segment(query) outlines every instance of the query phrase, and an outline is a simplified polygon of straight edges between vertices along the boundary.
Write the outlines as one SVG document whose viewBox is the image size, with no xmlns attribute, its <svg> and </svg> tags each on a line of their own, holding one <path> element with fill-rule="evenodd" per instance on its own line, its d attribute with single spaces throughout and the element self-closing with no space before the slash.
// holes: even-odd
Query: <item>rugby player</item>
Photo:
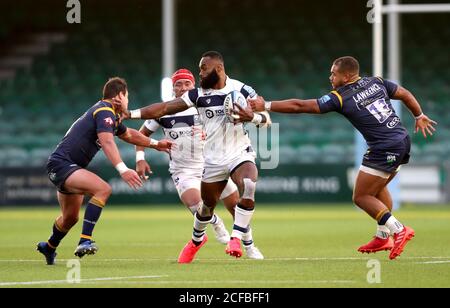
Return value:
<svg viewBox="0 0 450 308">
<path fill-rule="evenodd" d="M 149 136 L 162 127 L 166 138 L 173 141 L 175 145 L 170 154 L 170 161 L 169 170 L 181 201 L 194 216 L 202 201 L 200 191 L 202 174 L 204 162 L 203 151 L 205 137 L 197 109 L 192 107 L 184 111 L 173 115 L 164 116 L 158 119 L 146 121 L 139 131 L 143 134 Z M 175 98 L 179 98 L 186 92 L 195 88 L 195 79 L 192 73 L 186 69 L 179 69 L 172 76 L 173 91 Z M 230 178 L 220 197 L 228 211 L 234 216 L 234 209 L 239 200 L 239 194 L 236 186 Z M 248 232 L 243 234 L 242 241 L 247 257 L 254 259 L 263 259 L 263 255 L 254 244 L 251 230 L 248 226 Z M 215 213 L 211 222 L 217 240 L 224 245 L 230 241 L 230 235 L 219 216 Z M 145 178 L 147 173 L 151 173 L 150 166 L 146 161 L 144 147 L 136 146 L 136 170 L 141 178 Z"/>
<path fill-rule="evenodd" d="M 401 255 L 407 242 L 414 237 L 414 230 L 398 221 L 392 214 L 392 198 L 388 189 L 387 185 L 397 174 L 401 165 L 407 164 L 409 160 L 411 143 L 409 134 L 402 124 L 391 104 L 391 99 L 401 100 L 415 117 L 415 132 L 421 131 L 425 138 L 429 135 L 433 135 L 437 123 L 424 114 L 419 103 L 410 91 L 392 82 L 379 77 L 359 77 L 359 63 L 355 58 L 346 56 L 336 59 L 332 65 L 330 81 L 334 90 L 318 99 L 303 100 L 299 99 L 292 99 L 281 101 L 266 101 L 261 97 L 248 100 L 252 108 L 241 109 L 237 112 L 244 121 L 253 117 L 252 109 L 256 111 L 264 110 L 283 113 L 302 113 L 321 114 L 335 111 L 345 116 L 363 136 L 367 142 L 368 150 L 364 156 L 355 184 L 353 196 L 353 202 L 378 222 L 376 236 L 367 244 L 362 246 L 357 250 L 363 253 L 373 253 L 383 250 L 390 250 L 389 259 L 394 259 Z"/>
<path fill-rule="evenodd" d="M 103 89 L 103 98 L 84 113 L 79 119 L 74 122 L 49 158 L 47 164 L 47 170 L 50 181 L 57 187 L 57 196 L 61 209 L 61 214 L 53 224 L 53 232 L 47 242 L 39 242 L 36 249 L 45 256 L 47 264 L 52 266 L 55 262 L 56 249 L 72 227 L 77 223 L 80 209 L 85 195 L 91 196 L 86 208 L 79 244 L 74 253 L 80 258 L 87 254 L 95 254 L 98 248 L 92 238 L 93 229 L 98 221 L 103 208 L 111 194 L 111 186 L 94 173 L 85 169 L 101 148 L 107 157 L 115 167 L 124 181 L 135 190 L 142 185 L 142 181 L 134 169 L 129 169 L 122 160 L 114 139 L 114 135 L 127 142 L 136 145 L 153 148 L 162 151 L 169 151 L 173 142 L 166 140 L 158 141 L 150 139 L 133 129 L 128 128 L 119 122 L 121 111 L 128 109 L 128 93 L 126 80 L 116 77 L 108 80 Z"/>
<path fill-rule="evenodd" d="M 153 104 L 144 108 L 124 112 L 123 117 L 137 119 L 155 119 L 186 110 L 191 107 L 196 107 L 201 117 L 206 135 L 204 150 L 204 167 L 201 186 L 202 201 L 194 218 L 194 227 L 192 238 L 186 245 L 181 252 L 178 259 L 178 263 L 191 263 L 197 252 L 206 242 L 205 232 L 214 215 L 214 209 L 230 177 L 238 187 L 241 198 L 235 208 L 235 213 L 233 229 L 230 240 L 225 251 L 231 256 L 238 258 L 242 256 L 241 240 L 247 229 L 254 213 L 256 184 L 258 172 L 255 162 L 256 154 L 252 147 L 248 134 L 245 130 L 242 123 L 236 125 L 229 122 L 225 112 L 224 102 L 226 95 L 232 91 L 240 91 L 245 98 L 257 96 L 255 90 L 239 81 L 231 79 L 226 75 L 224 60 L 221 54 L 215 51 L 210 51 L 203 54 L 199 64 L 200 87 L 186 92 L 181 97 L 165 103 Z M 268 122 L 268 118 L 261 114 L 256 114 L 251 121 L 257 125 Z"/>
</svg>

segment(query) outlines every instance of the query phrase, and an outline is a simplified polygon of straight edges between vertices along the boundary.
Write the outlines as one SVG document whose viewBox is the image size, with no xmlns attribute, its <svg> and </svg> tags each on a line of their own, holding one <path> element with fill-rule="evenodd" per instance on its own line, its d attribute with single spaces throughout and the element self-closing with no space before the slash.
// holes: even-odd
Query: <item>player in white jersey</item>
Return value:
<svg viewBox="0 0 450 308">
<path fill-rule="evenodd" d="M 166 137 L 172 140 L 175 145 L 171 151 L 169 170 L 182 202 L 194 215 L 202 202 L 200 191 L 202 175 L 204 164 L 203 152 L 205 136 L 198 112 L 194 106 L 184 111 L 171 115 L 167 115 L 160 118 L 146 121 L 139 131 L 148 137 L 161 127 Z M 175 98 L 181 97 L 187 91 L 194 89 L 195 79 L 192 73 L 186 69 L 179 69 L 172 76 L 172 81 Z M 228 211 L 234 216 L 234 209 L 239 200 L 239 194 L 233 181 L 229 179 L 220 197 Z M 263 255 L 254 244 L 250 227 L 248 227 L 248 231 L 243 235 L 242 240 L 247 256 L 252 259 L 263 259 Z M 217 240 L 224 245 L 230 241 L 230 235 L 226 229 L 222 220 L 218 215 L 214 214 L 211 221 Z M 136 146 L 136 170 L 141 177 L 145 179 L 146 173 L 151 173 L 150 167 L 145 158 L 144 148 Z"/>
<path fill-rule="evenodd" d="M 178 261 L 180 263 L 191 263 L 197 252 L 206 243 L 205 231 L 214 214 L 214 209 L 230 177 L 238 187 L 241 198 L 235 208 L 235 215 L 233 229 L 229 243 L 227 244 L 226 253 L 237 258 L 242 256 L 241 241 L 242 237 L 247 231 L 254 212 L 256 184 L 258 172 L 255 162 L 256 155 L 242 124 L 229 123 L 225 114 L 224 100 L 227 94 L 234 90 L 240 91 L 247 98 L 253 98 L 257 96 L 255 91 L 250 87 L 238 81 L 230 79 L 226 74 L 222 55 L 214 51 L 203 53 L 199 64 L 201 83 L 201 87 L 187 92 L 181 97 L 165 103 L 153 104 L 144 108 L 123 113 L 123 118 L 144 119 L 153 119 L 183 111 L 194 106 L 198 108 L 206 133 L 206 140 L 204 150 L 205 164 L 201 187 L 202 202 L 194 218 L 194 230 L 192 238 L 181 252 Z M 269 119 L 265 115 L 255 114 L 252 122 L 258 125 L 263 123 L 267 123 Z"/>
</svg>

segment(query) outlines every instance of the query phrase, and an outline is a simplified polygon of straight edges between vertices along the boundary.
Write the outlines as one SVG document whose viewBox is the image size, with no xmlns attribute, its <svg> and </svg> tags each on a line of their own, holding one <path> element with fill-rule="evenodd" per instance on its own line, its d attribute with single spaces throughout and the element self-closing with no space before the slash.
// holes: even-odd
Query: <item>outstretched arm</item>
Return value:
<svg viewBox="0 0 450 308">
<path fill-rule="evenodd" d="M 122 118 L 141 119 L 156 119 L 166 115 L 174 114 L 185 110 L 189 108 L 189 107 L 182 98 L 178 98 L 171 101 L 153 104 L 143 108 L 135 110 L 129 111 L 128 110 L 124 112 Z"/>
<path fill-rule="evenodd" d="M 264 110 L 281 113 L 304 113 L 317 114 L 321 113 L 318 103 L 316 99 L 305 100 L 297 99 L 291 99 L 287 100 L 279 101 L 266 102 L 263 97 L 259 96 L 257 98 L 248 100 L 251 106 L 254 111 L 264 111 Z"/>
<path fill-rule="evenodd" d="M 172 146 L 172 142 L 168 140 L 163 140 L 159 141 L 149 138 L 135 129 L 127 128 L 126 132 L 119 136 L 119 138 L 126 142 L 137 146 L 154 148 L 155 149 L 161 151 L 169 152 Z"/>
<path fill-rule="evenodd" d="M 432 126 L 438 124 L 426 116 L 423 112 L 419 103 L 412 93 L 406 89 L 398 85 L 398 88 L 392 98 L 402 101 L 411 112 L 414 116 L 416 120 L 415 126 L 415 130 L 416 134 L 420 129 L 425 138 L 427 138 L 427 132 L 431 137 L 436 129 Z"/>
</svg>

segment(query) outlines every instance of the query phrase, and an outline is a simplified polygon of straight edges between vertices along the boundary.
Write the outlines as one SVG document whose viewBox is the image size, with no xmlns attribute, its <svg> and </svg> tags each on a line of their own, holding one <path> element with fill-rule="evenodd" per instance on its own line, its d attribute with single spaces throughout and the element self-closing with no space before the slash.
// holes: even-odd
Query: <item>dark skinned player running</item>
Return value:
<svg viewBox="0 0 450 308">
<path fill-rule="evenodd" d="M 391 104 L 391 99 L 401 100 L 416 118 L 415 129 L 416 133 L 420 130 L 425 138 L 429 135 L 433 135 L 435 122 L 424 114 L 419 103 L 410 91 L 394 83 L 378 77 L 359 77 L 359 62 L 354 57 L 343 57 L 334 61 L 331 70 L 330 81 L 334 90 L 318 99 L 303 100 L 299 99 L 292 99 L 280 101 L 266 101 L 261 97 L 248 100 L 251 107 L 245 109 L 239 108 L 238 116 L 244 121 L 253 117 L 253 111 L 261 111 L 265 110 L 282 113 L 300 113 L 321 114 L 335 111 L 345 116 L 363 136 L 367 143 L 369 148 L 365 155 L 357 177 L 353 195 L 353 202 L 378 222 L 377 233 L 373 240 L 357 249 L 363 253 L 373 253 L 383 250 L 390 250 L 389 258 L 394 259 L 400 255 L 408 241 L 414 237 L 414 230 L 398 221 L 392 214 L 392 198 L 387 186 L 392 179 L 397 175 L 401 165 L 409 163 L 411 142 L 407 131 L 402 124 Z"/>
<path fill-rule="evenodd" d="M 166 103 L 158 103 L 136 110 L 124 112 L 124 118 L 141 119 L 153 119 L 180 112 L 192 107 L 197 107 L 202 120 L 206 134 L 206 139 L 203 153 L 205 160 L 201 186 L 201 196 L 203 201 L 199 206 L 194 218 L 194 225 L 192 239 L 186 245 L 181 252 L 178 259 L 178 263 L 189 263 L 193 261 L 198 251 L 207 241 L 205 234 L 206 228 L 213 216 L 215 207 L 230 177 L 238 187 L 241 197 L 235 208 L 235 213 L 233 229 L 229 243 L 227 244 L 226 253 L 237 258 L 242 256 L 241 240 L 244 234 L 249 232 L 248 228 L 255 209 L 255 196 L 258 171 L 255 162 L 256 154 L 251 145 L 250 139 L 242 124 L 235 125 L 227 120 L 225 112 L 224 101 L 227 95 L 233 91 L 239 91 L 245 98 L 257 96 L 255 90 L 239 81 L 231 79 L 226 75 L 224 60 L 221 54 L 215 51 L 210 51 L 203 54 L 199 64 L 200 87 L 186 92 L 180 97 Z M 255 114 L 254 118 L 247 121 L 257 125 L 268 123 L 269 118 L 262 114 Z"/>
</svg>

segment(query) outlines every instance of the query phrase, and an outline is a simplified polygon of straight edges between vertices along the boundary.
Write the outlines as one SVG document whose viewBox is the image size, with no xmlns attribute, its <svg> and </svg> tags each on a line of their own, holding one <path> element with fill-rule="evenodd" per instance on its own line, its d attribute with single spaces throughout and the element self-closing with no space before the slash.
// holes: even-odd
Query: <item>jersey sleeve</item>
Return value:
<svg viewBox="0 0 450 308">
<path fill-rule="evenodd" d="M 160 125 L 156 120 L 152 119 L 153 120 L 148 120 L 144 122 L 144 126 L 150 131 L 152 132 L 156 132 L 160 126 Z"/>
<path fill-rule="evenodd" d="M 108 132 L 114 134 L 115 122 L 116 117 L 115 116 L 113 112 L 109 110 L 101 110 L 93 113 L 94 120 L 96 124 L 96 129 L 97 133 L 104 132 Z"/>
<path fill-rule="evenodd" d="M 392 81 L 386 80 L 383 79 L 383 83 L 387 91 L 389 98 L 393 98 L 393 97 L 397 91 L 398 87 L 398 85 Z"/>
<path fill-rule="evenodd" d="M 240 91 L 244 96 L 246 99 L 249 98 L 255 98 L 257 97 L 257 93 L 256 92 L 252 87 L 247 85 L 243 85 L 243 86 Z"/>
<path fill-rule="evenodd" d="M 195 107 L 199 96 L 198 89 L 192 89 L 192 90 L 185 92 L 181 97 L 182 100 L 187 104 L 189 108 L 191 107 Z"/>
<path fill-rule="evenodd" d="M 119 123 L 117 127 L 116 136 L 119 136 L 123 134 L 127 131 L 127 127 L 122 123 Z"/>
<path fill-rule="evenodd" d="M 318 105 L 321 113 L 326 113 L 334 111 L 339 112 L 342 110 L 342 106 L 341 99 L 334 93 L 332 92 L 326 95 L 325 95 L 318 99 L 317 100 Z"/>
</svg>

